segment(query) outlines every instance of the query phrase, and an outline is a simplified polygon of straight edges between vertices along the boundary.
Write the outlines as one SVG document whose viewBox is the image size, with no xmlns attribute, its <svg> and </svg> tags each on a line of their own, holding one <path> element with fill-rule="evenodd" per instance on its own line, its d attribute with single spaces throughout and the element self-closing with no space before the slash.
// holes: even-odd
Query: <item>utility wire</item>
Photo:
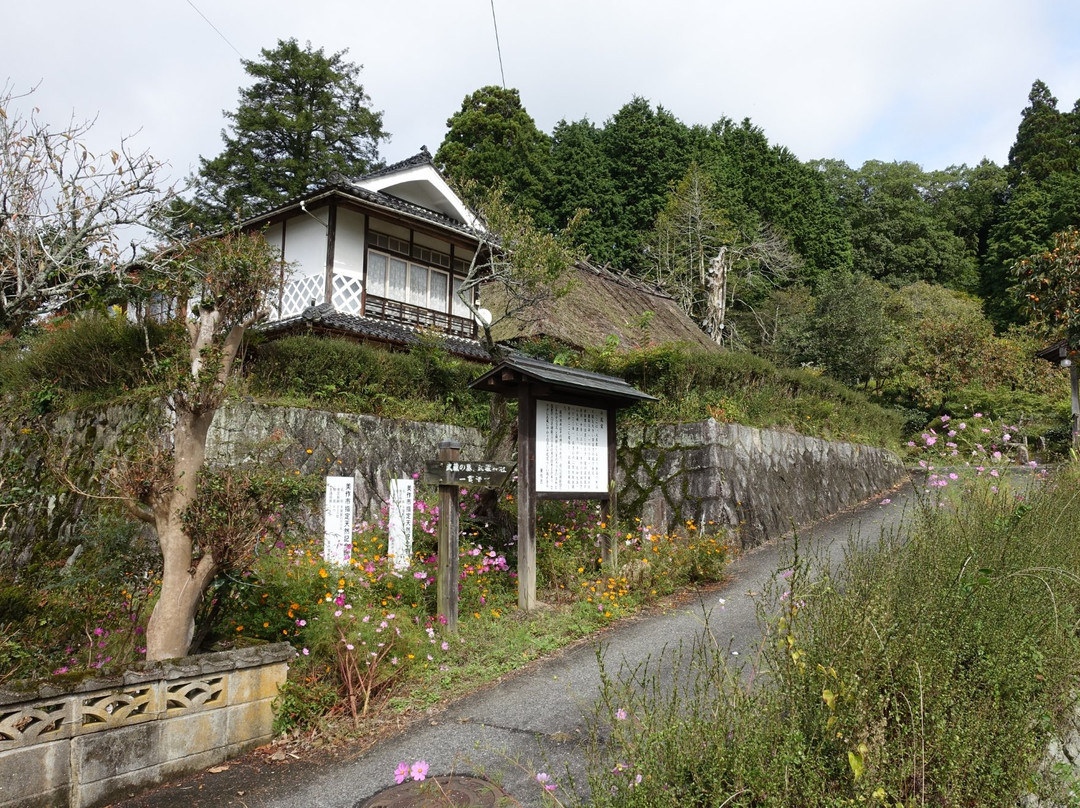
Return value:
<svg viewBox="0 0 1080 808">
<path fill-rule="evenodd" d="M 243 60 L 244 56 L 231 42 L 206 16 L 200 9 L 196 7 L 192 0 L 186 0 L 189 6 L 198 13 L 211 28 L 220 36 L 222 40 L 226 42 L 233 51 Z"/>
<path fill-rule="evenodd" d="M 495 10 L 494 0 L 491 0 L 491 5 L 497 50 L 503 90 L 506 89 L 505 77 L 501 52 L 501 47 L 499 42 L 499 38 L 497 22 Z"/>
</svg>

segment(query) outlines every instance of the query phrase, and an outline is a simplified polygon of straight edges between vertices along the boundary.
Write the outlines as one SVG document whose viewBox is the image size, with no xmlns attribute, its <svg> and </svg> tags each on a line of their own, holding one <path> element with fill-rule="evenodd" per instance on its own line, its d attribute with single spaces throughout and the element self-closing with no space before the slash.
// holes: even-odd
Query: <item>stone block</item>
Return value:
<svg viewBox="0 0 1080 808">
<path fill-rule="evenodd" d="M 233 706 L 224 711 L 227 717 L 227 732 L 223 742 L 229 745 L 237 745 L 252 742 L 257 746 L 267 742 L 273 737 L 273 709 L 271 700 L 261 700 Z"/>
<path fill-rule="evenodd" d="M 94 808 L 107 805 L 119 799 L 128 797 L 131 793 L 157 785 L 166 779 L 161 766 L 154 764 L 146 767 L 98 780 L 80 784 L 78 791 L 70 803 L 70 808 Z"/>
<path fill-rule="evenodd" d="M 278 688 L 285 680 L 288 667 L 286 663 L 282 662 L 272 665 L 233 671 L 229 676 L 226 691 L 226 703 L 232 705 L 275 698 L 278 694 Z"/>
<path fill-rule="evenodd" d="M 204 770 L 225 761 L 229 755 L 227 746 L 217 746 L 217 747 L 181 758 L 164 760 L 158 770 L 158 779 L 163 781 L 188 774 L 192 772 Z"/>
<path fill-rule="evenodd" d="M 162 761 L 179 759 L 225 746 L 227 742 L 228 709 L 216 709 L 209 711 L 180 716 L 170 717 L 168 720 L 157 722 L 161 726 L 160 753 Z"/>
<path fill-rule="evenodd" d="M 62 794 L 66 803 L 70 779 L 69 770 L 69 740 L 63 740 L 0 752 L 0 807 L 64 804 L 63 802 L 51 802 L 51 795 Z"/>
<path fill-rule="evenodd" d="M 135 725 L 112 729 L 73 738 L 71 742 L 72 779 L 80 786 L 158 764 L 165 753 L 161 744 L 161 721 L 154 721 Z"/>
</svg>

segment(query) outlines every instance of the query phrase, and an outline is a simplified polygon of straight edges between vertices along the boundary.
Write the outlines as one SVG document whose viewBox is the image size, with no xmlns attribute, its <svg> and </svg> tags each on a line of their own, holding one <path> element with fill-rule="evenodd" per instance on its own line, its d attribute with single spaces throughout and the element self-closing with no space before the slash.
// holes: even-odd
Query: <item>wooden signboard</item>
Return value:
<svg viewBox="0 0 1080 808">
<path fill-rule="evenodd" d="M 476 485 L 499 487 L 503 485 L 515 467 L 515 463 L 505 462 L 428 461 L 422 481 L 427 484 L 441 485 L 446 484 L 457 484 L 461 486 Z"/>
<path fill-rule="evenodd" d="M 610 532 L 604 537 L 603 554 L 606 562 L 614 566 L 617 543 L 613 538 L 616 518 L 615 476 L 616 462 L 615 418 L 617 408 L 654 398 L 631 387 L 622 379 L 560 366 L 514 353 L 469 386 L 518 399 L 518 562 L 519 608 L 530 611 L 536 607 L 536 503 L 538 499 L 592 499 L 602 501 L 602 517 Z"/>
</svg>

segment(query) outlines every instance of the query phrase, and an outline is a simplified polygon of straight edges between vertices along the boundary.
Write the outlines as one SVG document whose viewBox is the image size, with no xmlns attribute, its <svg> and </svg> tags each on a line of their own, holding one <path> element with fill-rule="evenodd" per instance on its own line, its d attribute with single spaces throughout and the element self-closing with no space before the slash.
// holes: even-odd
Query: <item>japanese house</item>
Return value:
<svg viewBox="0 0 1080 808">
<path fill-rule="evenodd" d="M 245 228 L 262 229 L 268 242 L 280 248 L 286 266 L 270 319 L 262 329 L 269 334 L 313 331 L 401 347 L 417 341 L 421 332 L 442 334 L 447 351 L 469 358 L 489 359 L 477 339 L 477 323 L 458 293 L 482 240 L 477 236 L 481 223 L 439 173 L 425 148 L 417 155 L 355 180 L 340 179 L 244 223 Z M 516 326 L 507 323 L 497 336 L 501 339 L 550 336 L 577 347 L 602 343 L 606 334 L 614 334 L 629 348 L 634 340 L 634 323 L 651 310 L 653 340 L 713 344 L 679 309 L 672 300 L 642 284 L 617 277 L 607 271 L 582 264 L 578 269 L 584 294 L 572 294 L 555 304 L 560 308 L 573 307 L 575 296 L 587 309 L 564 317 L 548 309 Z M 577 322 L 576 337 L 558 323 Z M 607 304 L 594 305 L 606 296 Z"/>
</svg>

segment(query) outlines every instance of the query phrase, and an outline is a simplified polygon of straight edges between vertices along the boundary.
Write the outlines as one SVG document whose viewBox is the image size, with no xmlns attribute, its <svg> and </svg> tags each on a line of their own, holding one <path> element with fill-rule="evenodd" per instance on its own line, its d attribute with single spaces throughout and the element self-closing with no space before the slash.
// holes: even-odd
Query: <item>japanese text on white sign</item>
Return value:
<svg viewBox="0 0 1080 808">
<path fill-rule="evenodd" d="M 389 531 L 389 543 L 388 552 L 393 558 L 395 569 L 403 569 L 409 566 L 412 553 L 413 519 L 415 488 L 414 479 L 404 478 L 390 480 Z"/>
<path fill-rule="evenodd" d="M 353 477 L 327 477 L 324 508 L 324 544 L 323 557 L 328 562 L 338 564 L 347 564 L 351 557 L 352 541 L 354 482 Z"/>
<path fill-rule="evenodd" d="M 536 405 L 536 492 L 603 493 L 608 490 L 608 451 L 607 412 L 602 409 L 537 400 Z"/>
</svg>

